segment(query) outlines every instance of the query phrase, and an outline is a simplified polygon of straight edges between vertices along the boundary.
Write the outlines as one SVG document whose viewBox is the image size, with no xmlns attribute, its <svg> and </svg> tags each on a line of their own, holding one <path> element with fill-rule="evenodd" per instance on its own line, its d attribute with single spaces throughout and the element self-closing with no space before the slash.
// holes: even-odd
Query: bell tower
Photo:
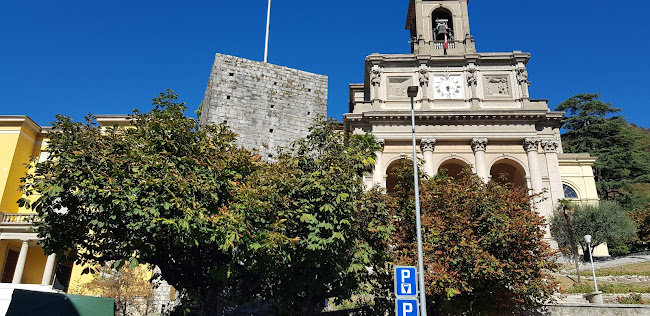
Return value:
<svg viewBox="0 0 650 316">
<path fill-rule="evenodd" d="M 468 53 L 476 53 L 474 40 L 470 33 L 468 10 L 468 0 L 410 0 L 409 5 L 406 23 L 406 29 L 410 30 L 411 42 L 411 53 L 418 55 L 429 55 L 433 56 L 454 55 L 462 55 Z"/>
</svg>

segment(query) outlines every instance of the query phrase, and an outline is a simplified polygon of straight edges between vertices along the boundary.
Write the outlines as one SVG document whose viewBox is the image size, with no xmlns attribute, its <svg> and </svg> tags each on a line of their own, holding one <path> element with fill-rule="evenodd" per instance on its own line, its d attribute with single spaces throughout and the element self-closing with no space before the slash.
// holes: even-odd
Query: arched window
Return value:
<svg viewBox="0 0 650 316">
<path fill-rule="evenodd" d="M 454 33 L 453 18 L 452 13 L 445 9 L 441 8 L 436 10 L 432 13 L 433 37 L 434 41 L 445 41 L 445 30 L 447 34 L 447 38 L 450 42 L 454 40 Z"/>
<path fill-rule="evenodd" d="M 577 193 L 573 188 L 566 184 L 563 184 L 563 189 L 565 198 L 570 199 L 575 199 L 579 198 Z"/>
</svg>

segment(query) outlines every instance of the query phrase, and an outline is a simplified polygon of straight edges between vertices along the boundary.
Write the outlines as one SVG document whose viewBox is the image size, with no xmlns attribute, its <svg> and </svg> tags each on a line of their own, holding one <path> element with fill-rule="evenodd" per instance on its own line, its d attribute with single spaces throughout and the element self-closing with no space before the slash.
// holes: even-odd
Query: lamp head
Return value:
<svg viewBox="0 0 650 316">
<path fill-rule="evenodd" d="M 592 240 L 592 236 L 590 235 L 585 235 L 584 238 L 587 244 L 590 244 Z"/>
<path fill-rule="evenodd" d="M 408 97 L 412 98 L 417 96 L 418 92 L 418 86 L 409 86 L 407 89 L 407 93 Z"/>
</svg>

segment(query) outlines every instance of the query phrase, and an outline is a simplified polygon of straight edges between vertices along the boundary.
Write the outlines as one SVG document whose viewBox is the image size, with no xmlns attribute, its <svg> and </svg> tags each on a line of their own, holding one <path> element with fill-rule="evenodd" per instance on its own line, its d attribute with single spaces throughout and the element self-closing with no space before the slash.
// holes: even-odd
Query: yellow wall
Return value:
<svg viewBox="0 0 650 316">
<path fill-rule="evenodd" d="M 19 190 L 20 180 L 28 170 L 26 164 L 30 163 L 30 158 L 38 152 L 40 155 L 42 135 L 40 127 L 36 126 L 35 123 L 26 117 L 14 117 L 3 120 L 0 116 L 0 195 L 0 211 L 8 213 L 31 212 L 27 210 L 19 210 L 17 201 L 22 195 Z"/>
<path fill-rule="evenodd" d="M 13 191 L 17 191 L 18 187 L 9 181 L 10 175 L 13 170 L 13 159 L 16 151 L 19 134 L 12 134 L 0 133 L 0 194 L 0 211 L 9 212 L 14 209 L 17 209 L 17 205 L 14 207 L 10 200 L 9 196 Z M 0 132 L 12 132 L 5 129 L 0 129 Z"/>
<path fill-rule="evenodd" d="M 28 250 L 26 263 L 21 283 L 26 284 L 41 284 L 45 266 L 47 260 L 47 256 L 45 256 L 41 247 L 35 246 L 32 241 Z M 0 273 L 4 271 L 4 267 L 7 250 L 10 247 L 19 252 L 23 243 L 18 240 L 3 240 L 0 246 Z"/>
<path fill-rule="evenodd" d="M 580 202 L 587 203 L 597 203 L 599 200 L 595 183 L 592 166 L 596 159 L 586 154 L 560 154 L 559 157 L 560 172 L 563 184 L 567 184 L 576 190 Z"/>
</svg>

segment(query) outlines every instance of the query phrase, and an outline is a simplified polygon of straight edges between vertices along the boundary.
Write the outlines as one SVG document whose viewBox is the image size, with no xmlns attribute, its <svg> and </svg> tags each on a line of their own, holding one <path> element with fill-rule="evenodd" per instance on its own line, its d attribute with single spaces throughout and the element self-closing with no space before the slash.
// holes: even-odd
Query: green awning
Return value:
<svg viewBox="0 0 650 316">
<path fill-rule="evenodd" d="M 6 315 L 9 316 L 31 316 L 35 315 L 44 316 L 114 316 L 114 299 L 88 296 L 41 292 L 17 289 L 13 291 L 12 299 Z"/>
</svg>

